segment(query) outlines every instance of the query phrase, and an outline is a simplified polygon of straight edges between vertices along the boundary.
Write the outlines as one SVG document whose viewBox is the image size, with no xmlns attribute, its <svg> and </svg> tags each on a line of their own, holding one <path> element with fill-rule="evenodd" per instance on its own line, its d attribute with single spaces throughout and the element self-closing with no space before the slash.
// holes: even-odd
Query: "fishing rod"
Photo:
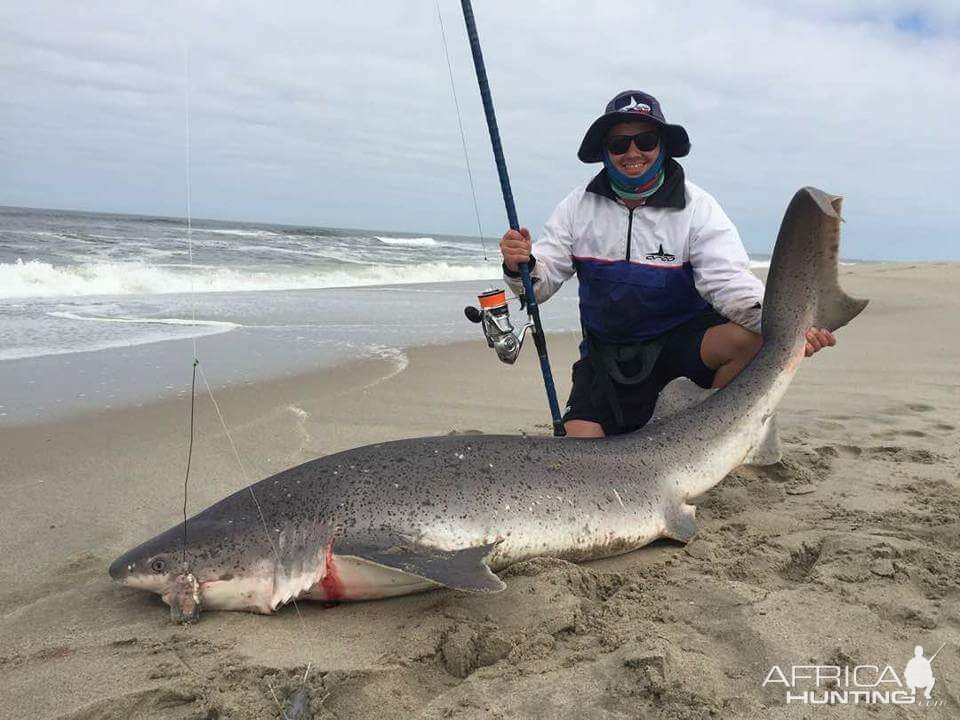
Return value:
<svg viewBox="0 0 960 720">
<path fill-rule="evenodd" d="M 945 646 L 946 643 L 943 643 L 940 647 L 931 657 L 928 662 L 932 664 L 933 661 L 942 650 Z"/>
<path fill-rule="evenodd" d="M 475 322 L 482 322 L 490 346 L 495 347 L 501 360 L 511 363 L 515 360 L 527 329 L 531 329 L 540 360 L 540 364 L 551 413 L 554 435 L 559 437 L 565 435 L 556 395 L 556 391 L 549 363 L 546 343 L 528 264 L 522 262 L 519 266 L 524 291 L 526 307 L 530 321 L 523 327 L 518 335 L 514 334 L 507 312 L 506 300 L 503 291 L 493 291 L 480 296 L 481 310 L 467 308 L 467 317 Z M 462 8 L 474 64 L 510 228 L 519 232 L 520 227 L 515 206 L 490 90 L 472 8 L 471 0 L 461 0 Z"/>
</svg>

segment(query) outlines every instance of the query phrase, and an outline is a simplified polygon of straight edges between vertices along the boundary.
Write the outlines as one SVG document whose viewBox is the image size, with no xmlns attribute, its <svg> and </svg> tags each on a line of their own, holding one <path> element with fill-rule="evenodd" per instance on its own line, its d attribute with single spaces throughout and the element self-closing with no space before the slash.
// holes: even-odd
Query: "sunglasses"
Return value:
<svg viewBox="0 0 960 720">
<path fill-rule="evenodd" d="M 607 137 L 604 141 L 604 145 L 609 152 L 614 155 L 620 155 L 627 152 L 632 141 L 639 151 L 650 151 L 657 147 L 659 140 L 659 136 L 657 132 L 651 131 L 647 131 L 634 135 L 615 135 Z"/>
</svg>

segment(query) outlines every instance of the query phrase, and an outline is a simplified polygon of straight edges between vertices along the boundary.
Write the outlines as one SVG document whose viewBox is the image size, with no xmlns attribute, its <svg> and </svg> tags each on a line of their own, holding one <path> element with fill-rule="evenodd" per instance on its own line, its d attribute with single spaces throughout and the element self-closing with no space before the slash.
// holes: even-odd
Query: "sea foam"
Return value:
<svg viewBox="0 0 960 720">
<path fill-rule="evenodd" d="M 376 240 L 388 245 L 415 247 L 427 247 L 440 246 L 441 244 L 431 237 L 401 237 L 379 236 L 374 236 Z"/>
<path fill-rule="evenodd" d="M 462 265 L 443 262 L 412 265 L 355 265 L 348 267 L 318 269 L 313 272 L 283 268 L 261 271 L 251 269 L 207 266 L 190 268 L 182 265 L 169 266 L 135 262 L 95 262 L 73 265 L 57 265 L 37 260 L 20 261 L 0 264 L 0 298 L 59 297 L 102 295 L 145 295 L 179 293 L 234 292 L 325 288 L 456 281 L 495 278 L 501 276 L 499 264 L 477 265 Z"/>
</svg>

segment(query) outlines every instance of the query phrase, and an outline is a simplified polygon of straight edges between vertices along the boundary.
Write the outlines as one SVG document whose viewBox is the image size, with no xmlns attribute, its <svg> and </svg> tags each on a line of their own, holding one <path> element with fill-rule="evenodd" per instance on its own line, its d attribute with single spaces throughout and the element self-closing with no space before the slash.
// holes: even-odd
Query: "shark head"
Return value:
<svg viewBox="0 0 960 720">
<path fill-rule="evenodd" d="M 196 620 L 201 602 L 207 608 L 234 607 L 270 613 L 270 596 L 272 592 L 274 566 L 269 545 L 265 540 L 263 530 L 254 525 L 247 527 L 228 519 L 211 520 L 194 518 L 187 522 L 186 545 L 183 525 L 178 525 L 132 549 L 117 558 L 108 568 L 111 578 L 124 586 L 157 594 L 170 606 L 174 619 L 181 623 Z"/>
<path fill-rule="evenodd" d="M 182 545 L 182 532 L 180 544 L 173 538 L 166 537 L 172 533 L 168 531 L 136 547 L 120 556 L 110 565 L 109 572 L 112 579 L 125 586 L 157 593 L 162 595 L 178 573 L 184 558 L 178 545 Z"/>
</svg>

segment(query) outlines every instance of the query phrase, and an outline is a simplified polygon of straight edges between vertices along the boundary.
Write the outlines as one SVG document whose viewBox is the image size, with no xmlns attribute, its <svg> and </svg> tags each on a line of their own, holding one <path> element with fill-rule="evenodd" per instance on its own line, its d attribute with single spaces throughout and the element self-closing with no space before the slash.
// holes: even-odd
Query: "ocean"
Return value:
<svg viewBox="0 0 960 720">
<path fill-rule="evenodd" d="M 0 207 L 0 425 L 42 422 L 72 414 L 183 396 L 189 389 L 194 343 L 208 378 L 215 386 L 256 382 L 372 356 L 387 359 L 388 374 L 403 371 L 409 347 L 476 339 L 478 351 L 499 362 L 483 340 L 481 329 L 464 318 L 463 307 L 476 303 L 476 295 L 491 286 L 502 286 L 497 238 L 486 239 L 486 258 L 479 238 L 201 220 L 194 221 L 189 236 L 183 219 Z M 547 333 L 579 329 L 575 280 L 570 281 L 540 310 Z M 513 302 L 510 310 L 517 324 L 526 317 Z M 755 258 L 755 265 L 766 265 L 766 258 Z"/>
<path fill-rule="evenodd" d="M 186 222 L 178 219 L 0 207 L 0 425 L 41 422 L 71 414 L 175 397 L 188 393 L 194 341 L 207 377 L 216 385 L 254 382 L 368 357 L 386 358 L 392 373 L 406 366 L 405 348 L 476 338 L 479 352 L 490 353 L 490 363 L 499 362 L 485 344 L 479 327 L 467 321 L 462 310 L 490 285 L 502 285 L 496 240 L 486 240 L 486 261 L 479 238 L 194 220 L 188 244 Z M 565 290 L 544 316 L 547 330 L 571 330 L 577 328 L 575 291 Z"/>
</svg>

